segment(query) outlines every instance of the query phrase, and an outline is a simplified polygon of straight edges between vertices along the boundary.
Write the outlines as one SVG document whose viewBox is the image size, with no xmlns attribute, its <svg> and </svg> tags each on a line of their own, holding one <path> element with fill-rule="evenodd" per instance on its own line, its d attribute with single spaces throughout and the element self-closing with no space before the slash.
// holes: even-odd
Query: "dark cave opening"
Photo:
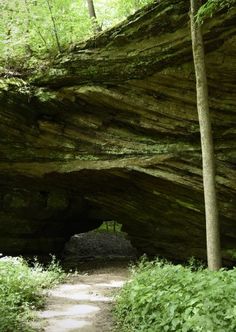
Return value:
<svg viewBox="0 0 236 332">
<path fill-rule="evenodd" d="M 136 260 L 137 256 L 137 250 L 132 245 L 126 233 L 122 231 L 122 225 L 116 221 L 112 220 L 113 221 L 105 221 L 96 229 L 73 235 L 65 245 L 62 256 L 63 265 L 67 267 L 74 268 L 86 264 L 96 264 L 96 262 L 103 265 L 111 262 L 127 262 Z"/>
</svg>

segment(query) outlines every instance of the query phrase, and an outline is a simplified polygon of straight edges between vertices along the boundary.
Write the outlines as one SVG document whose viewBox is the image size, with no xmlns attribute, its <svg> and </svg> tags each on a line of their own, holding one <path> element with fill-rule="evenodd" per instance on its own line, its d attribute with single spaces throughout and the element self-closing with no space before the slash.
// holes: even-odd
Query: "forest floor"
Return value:
<svg viewBox="0 0 236 332">
<path fill-rule="evenodd" d="M 98 262 L 97 265 L 91 262 L 83 268 L 84 271 L 76 275 L 71 275 L 66 281 L 50 291 L 45 309 L 37 314 L 39 318 L 39 323 L 43 331 L 48 332 L 107 332 L 114 331 L 115 324 L 113 319 L 111 310 L 114 297 L 118 290 L 128 279 L 130 275 L 127 262 L 109 262 L 104 265 Z"/>
</svg>

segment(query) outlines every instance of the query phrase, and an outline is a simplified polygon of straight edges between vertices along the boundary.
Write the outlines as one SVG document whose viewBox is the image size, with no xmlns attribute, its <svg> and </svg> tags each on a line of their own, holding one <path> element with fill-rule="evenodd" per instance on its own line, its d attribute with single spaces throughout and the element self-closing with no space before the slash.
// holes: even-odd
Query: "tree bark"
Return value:
<svg viewBox="0 0 236 332">
<path fill-rule="evenodd" d="M 206 71 L 203 39 L 202 37 L 201 26 L 196 22 L 195 17 L 201 4 L 201 0 L 191 0 L 191 24 L 192 44 L 196 81 L 197 105 L 200 129 L 202 153 L 203 182 L 204 188 L 205 208 L 206 226 L 207 248 L 207 252 L 208 268 L 211 270 L 218 270 L 221 266 L 220 228 L 219 223 L 217 200 L 215 178 L 215 172 L 214 149 L 212 132 L 210 115 L 208 101 L 208 91 Z"/>
<path fill-rule="evenodd" d="M 101 28 L 97 21 L 97 17 L 96 14 L 93 0 L 87 0 L 89 15 L 92 21 L 93 29 L 95 34 L 103 30 Z"/>
</svg>

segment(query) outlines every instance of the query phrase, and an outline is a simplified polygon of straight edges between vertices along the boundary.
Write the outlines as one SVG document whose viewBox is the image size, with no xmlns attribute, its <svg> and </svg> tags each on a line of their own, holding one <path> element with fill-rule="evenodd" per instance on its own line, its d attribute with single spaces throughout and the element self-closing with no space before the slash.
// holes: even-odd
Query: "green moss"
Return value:
<svg viewBox="0 0 236 332">
<path fill-rule="evenodd" d="M 200 212 L 200 209 L 198 209 L 195 207 L 197 206 L 189 202 L 180 200 L 178 199 L 176 199 L 176 203 L 185 208 L 187 208 L 194 211 L 199 212 Z"/>
<path fill-rule="evenodd" d="M 115 147 L 106 149 L 106 153 L 119 155 L 135 153 L 140 153 L 140 149 L 142 154 L 143 155 L 158 154 L 173 153 L 187 151 L 196 151 L 196 146 L 192 144 L 184 143 L 186 142 L 172 143 L 167 143 L 169 142 L 163 143 L 163 141 L 160 143 L 152 144 L 143 146 L 143 145 L 138 148 L 137 149 L 138 143 L 132 147 Z"/>
<path fill-rule="evenodd" d="M 93 75 L 99 74 L 98 73 L 98 69 L 97 71 L 96 66 L 92 65 L 88 67 L 87 70 L 88 74 Z"/>
<path fill-rule="evenodd" d="M 68 198 L 65 193 L 59 192 L 54 192 L 50 193 L 48 198 L 47 203 L 48 208 L 56 209 L 60 210 L 65 209 L 68 205 Z"/>
<path fill-rule="evenodd" d="M 39 89 L 35 92 L 35 96 L 37 97 L 40 102 L 46 103 L 56 99 L 57 97 L 57 93 L 55 92 L 49 91 L 45 89 L 41 88 Z"/>
<path fill-rule="evenodd" d="M 96 161 L 101 160 L 101 157 L 90 155 L 79 155 L 75 156 L 76 161 L 77 160 L 86 161 Z"/>
<path fill-rule="evenodd" d="M 228 250 L 223 250 L 222 254 L 226 257 L 230 258 L 228 259 L 232 259 L 236 260 L 236 246 L 235 248 L 227 249 Z"/>
<path fill-rule="evenodd" d="M 2 91 L 3 92 L 13 92 L 17 93 L 28 94 L 30 93 L 30 88 L 28 84 L 23 80 L 18 78 L 3 78 L 5 79 L 0 79 L 0 95 Z"/>
<path fill-rule="evenodd" d="M 15 192 L 11 193 L 13 194 L 7 194 L 4 198 L 4 204 L 9 207 L 8 208 L 12 209 L 23 208 L 28 206 L 29 202 L 27 198 L 24 194 L 25 193 Z"/>
</svg>

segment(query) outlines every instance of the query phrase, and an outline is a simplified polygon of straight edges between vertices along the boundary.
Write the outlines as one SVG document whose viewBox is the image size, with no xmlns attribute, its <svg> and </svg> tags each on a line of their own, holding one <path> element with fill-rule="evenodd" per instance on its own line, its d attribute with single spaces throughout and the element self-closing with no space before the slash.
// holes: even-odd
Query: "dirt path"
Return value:
<svg viewBox="0 0 236 332">
<path fill-rule="evenodd" d="M 114 324 L 110 310 L 113 299 L 117 289 L 121 287 L 128 278 L 129 274 L 126 266 L 110 266 L 103 268 L 98 268 L 95 270 L 91 270 L 87 273 L 83 273 L 79 275 L 71 277 L 66 283 L 62 284 L 50 291 L 47 305 L 45 310 L 39 313 L 40 318 L 45 332 L 108 332 L 114 330 Z"/>
</svg>

